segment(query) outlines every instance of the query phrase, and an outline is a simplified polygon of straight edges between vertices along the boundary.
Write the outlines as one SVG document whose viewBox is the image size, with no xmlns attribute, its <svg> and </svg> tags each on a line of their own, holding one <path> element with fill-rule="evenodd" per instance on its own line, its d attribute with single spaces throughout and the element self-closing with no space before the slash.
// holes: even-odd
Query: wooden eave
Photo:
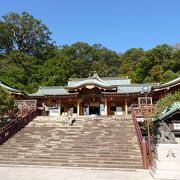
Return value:
<svg viewBox="0 0 180 180">
<path fill-rule="evenodd" d="M 102 92 L 103 95 L 107 97 L 115 97 L 122 96 L 120 97 L 125 96 L 125 97 L 128 96 L 139 96 L 140 94 L 140 92 L 134 93 L 124 93 L 110 92 Z"/>
<path fill-rule="evenodd" d="M 78 91 L 84 89 L 89 89 L 85 87 L 88 85 L 94 85 L 94 88 L 99 88 L 103 90 L 103 89 L 106 90 L 113 90 L 113 88 L 117 88 L 117 86 L 113 85 L 115 86 L 102 86 L 94 84 L 86 84 L 86 85 L 74 87 L 68 87 L 70 86 L 63 87 L 69 91 Z"/>
<path fill-rule="evenodd" d="M 164 84 L 157 86 L 152 87 L 153 91 L 157 92 L 158 91 L 167 90 L 173 87 L 180 86 L 180 80 L 175 82 L 174 82 L 171 84 L 166 83 L 168 84 Z"/>
<path fill-rule="evenodd" d="M 79 93 L 77 92 L 75 93 L 64 94 L 58 95 L 46 95 L 46 94 L 43 96 L 48 97 L 77 97 Z"/>
<path fill-rule="evenodd" d="M 161 118 L 161 117 L 155 119 L 154 122 L 156 123 L 161 121 L 165 121 L 170 118 L 173 118 L 171 117 L 177 114 L 180 114 L 180 108 L 176 108 L 175 110 L 171 112 L 167 115 Z M 163 116 L 163 115 L 162 114 L 162 116 Z"/>
</svg>

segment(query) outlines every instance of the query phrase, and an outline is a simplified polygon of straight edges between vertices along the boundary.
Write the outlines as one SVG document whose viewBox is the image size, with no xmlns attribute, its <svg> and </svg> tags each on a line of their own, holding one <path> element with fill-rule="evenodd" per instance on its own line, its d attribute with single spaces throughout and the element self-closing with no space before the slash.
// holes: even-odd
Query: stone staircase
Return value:
<svg viewBox="0 0 180 180">
<path fill-rule="evenodd" d="M 42 117 L 38 116 L 23 129 L 17 133 L 0 147 L 0 164 L 19 165 L 57 166 L 79 167 L 102 168 L 128 168 L 132 169 L 143 168 L 143 166 L 141 154 L 134 128 L 133 123 L 130 117 L 82 117 L 77 119 L 72 126 L 68 126 L 67 122 L 62 119 L 59 119 L 51 117 Z"/>
</svg>

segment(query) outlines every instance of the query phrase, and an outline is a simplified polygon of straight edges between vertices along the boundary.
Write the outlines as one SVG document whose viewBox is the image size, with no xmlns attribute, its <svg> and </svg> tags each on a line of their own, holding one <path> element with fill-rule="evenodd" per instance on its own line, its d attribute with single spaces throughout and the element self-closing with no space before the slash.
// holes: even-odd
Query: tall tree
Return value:
<svg viewBox="0 0 180 180">
<path fill-rule="evenodd" d="M 20 52 L 25 52 L 31 55 L 32 55 L 43 58 L 45 54 L 46 55 L 53 53 L 55 49 L 55 47 L 50 36 L 51 34 L 46 25 L 42 24 L 42 22 L 41 21 L 36 19 L 31 15 L 26 12 L 22 12 L 21 14 L 14 13 L 12 12 L 2 17 L 0 21 L 0 51 L 8 54 L 13 50 L 17 50 Z"/>
<path fill-rule="evenodd" d="M 132 48 L 128 50 L 121 56 L 122 62 L 122 63 L 119 69 L 119 75 L 122 76 L 129 76 L 131 78 L 132 82 L 138 82 L 138 80 L 136 70 L 136 66 L 139 61 L 143 58 L 144 58 L 145 54 L 144 50 L 141 48 Z"/>
<path fill-rule="evenodd" d="M 178 102 L 179 104 L 180 100 L 180 90 L 176 91 L 175 90 L 174 94 L 170 93 L 166 95 L 166 96 L 162 98 L 158 101 L 157 102 L 155 105 L 154 111 L 153 115 L 156 117 L 160 116 L 161 115 L 163 111 L 168 110 L 166 109 L 170 107 L 174 104 L 172 103 Z"/>
<path fill-rule="evenodd" d="M 108 75 L 108 67 L 104 61 L 100 60 L 101 61 L 93 61 L 91 65 L 91 69 L 90 74 L 94 74 L 92 73 L 97 72 L 98 75 L 102 77 L 107 77 Z"/>
<path fill-rule="evenodd" d="M 123 54 L 123 58 L 129 59 L 133 61 L 138 61 L 144 57 L 145 55 L 145 51 L 141 48 L 132 48 L 128 50 Z"/>
<path fill-rule="evenodd" d="M 15 114 L 18 110 L 17 106 L 14 99 L 13 98 L 4 88 L 0 87 L 0 117 L 3 117 L 5 115 L 11 116 L 15 115 Z"/>
<path fill-rule="evenodd" d="M 166 44 L 162 44 L 164 45 L 159 45 L 154 48 L 149 50 L 145 52 L 145 56 L 137 63 L 136 70 L 135 70 L 140 81 L 141 82 L 163 82 L 162 75 L 164 72 L 165 71 L 173 68 L 174 67 L 174 63 L 172 59 L 173 57 L 173 48 L 170 46 Z"/>
</svg>

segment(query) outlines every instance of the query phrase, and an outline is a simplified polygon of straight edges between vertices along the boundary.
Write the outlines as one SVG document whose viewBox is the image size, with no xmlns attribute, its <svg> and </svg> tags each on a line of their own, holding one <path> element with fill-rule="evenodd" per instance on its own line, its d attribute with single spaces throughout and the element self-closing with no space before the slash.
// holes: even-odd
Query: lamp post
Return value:
<svg viewBox="0 0 180 180">
<path fill-rule="evenodd" d="M 149 88 L 146 86 L 145 85 L 142 89 L 142 91 L 145 95 L 145 104 L 147 107 L 147 95 L 149 91 Z"/>
<path fill-rule="evenodd" d="M 149 91 L 149 88 L 146 86 L 145 85 L 142 89 L 142 91 L 145 95 L 145 116 L 147 123 L 148 138 L 148 145 L 149 159 L 149 164 L 152 165 L 152 155 L 151 146 L 151 142 L 150 127 L 150 122 L 151 118 L 150 120 L 151 117 L 148 110 L 147 95 Z"/>
</svg>

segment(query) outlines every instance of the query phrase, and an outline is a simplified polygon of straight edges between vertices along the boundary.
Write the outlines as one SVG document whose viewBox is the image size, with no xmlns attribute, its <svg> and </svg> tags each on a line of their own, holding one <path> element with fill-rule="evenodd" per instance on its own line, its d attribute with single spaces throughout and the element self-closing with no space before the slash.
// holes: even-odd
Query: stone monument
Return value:
<svg viewBox="0 0 180 180">
<path fill-rule="evenodd" d="M 162 180 L 169 179 L 180 179 L 180 144 L 176 144 L 174 134 L 171 132 L 166 123 L 162 122 L 164 123 L 160 123 L 160 127 L 158 129 L 160 136 L 157 142 L 158 142 L 156 146 L 155 147 L 155 158 L 153 161 L 153 166 L 150 172 L 151 175 L 156 179 L 164 179 Z"/>
<path fill-rule="evenodd" d="M 159 127 L 158 129 L 160 136 L 158 139 L 158 144 L 176 144 L 175 136 L 174 135 L 169 128 L 165 122 L 161 122 Z"/>
</svg>

